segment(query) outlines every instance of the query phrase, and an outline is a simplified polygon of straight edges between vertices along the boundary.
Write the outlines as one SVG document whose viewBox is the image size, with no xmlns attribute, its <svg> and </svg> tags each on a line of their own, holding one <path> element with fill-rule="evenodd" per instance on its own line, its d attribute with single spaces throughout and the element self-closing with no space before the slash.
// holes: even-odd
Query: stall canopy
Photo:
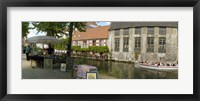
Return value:
<svg viewBox="0 0 200 101">
<path fill-rule="evenodd" d="M 27 41 L 29 43 L 41 43 L 45 44 L 54 43 L 61 43 L 62 41 L 54 37 L 48 36 L 36 36 L 34 37 L 28 38 Z"/>
</svg>

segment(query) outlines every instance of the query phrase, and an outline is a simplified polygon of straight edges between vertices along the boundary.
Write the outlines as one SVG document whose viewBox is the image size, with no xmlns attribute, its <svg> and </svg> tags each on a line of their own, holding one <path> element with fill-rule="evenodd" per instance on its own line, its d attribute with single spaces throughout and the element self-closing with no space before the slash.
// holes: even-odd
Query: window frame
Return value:
<svg viewBox="0 0 200 101">
<path fill-rule="evenodd" d="M 141 37 L 135 37 L 135 41 L 134 44 L 135 44 L 134 48 L 134 52 L 139 53 L 141 52 Z"/>
<path fill-rule="evenodd" d="M 123 37 L 123 52 L 129 52 L 129 37 Z M 125 40 L 125 39 L 127 39 Z M 127 45 L 127 46 L 126 45 Z M 125 47 L 126 46 L 126 47 Z"/>
<path fill-rule="evenodd" d="M 154 37 L 147 37 L 147 52 L 152 53 L 154 52 Z M 152 42 L 152 40 L 153 40 L 153 41 Z M 149 43 L 150 43 L 150 44 L 149 45 Z"/>
<path fill-rule="evenodd" d="M 115 52 L 119 52 L 120 50 L 120 38 L 115 38 L 114 41 L 114 50 Z M 116 45 L 116 39 L 118 39 L 118 43 Z M 117 46 L 117 47 L 116 48 L 116 46 Z"/>
<path fill-rule="evenodd" d="M 166 37 L 159 37 L 159 43 L 158 52 L 161 53 L 166 53 Z M 162 48 L 161 49 L 161 47 L 162 47 Z"/>
</svg>

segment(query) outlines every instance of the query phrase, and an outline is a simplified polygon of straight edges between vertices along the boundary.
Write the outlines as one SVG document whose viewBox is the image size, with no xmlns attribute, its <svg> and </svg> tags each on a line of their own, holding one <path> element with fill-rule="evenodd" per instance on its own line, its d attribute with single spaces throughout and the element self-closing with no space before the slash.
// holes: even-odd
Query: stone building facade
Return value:
<svg viewBox="0 0 200 101">
<path fill-rule="evenodd" d="M 111 53 L 109 58 L 114 60 L 121 61 L 132 61 L 132 62 L 136 60 L 141 61 L 150 61 L 154 62 L 158 61 L 165 62 L 178 62 L 178 22 L 112 22 L 109 31 L 109 36 L 108 43 L 109 49 Z"/>
</svg>

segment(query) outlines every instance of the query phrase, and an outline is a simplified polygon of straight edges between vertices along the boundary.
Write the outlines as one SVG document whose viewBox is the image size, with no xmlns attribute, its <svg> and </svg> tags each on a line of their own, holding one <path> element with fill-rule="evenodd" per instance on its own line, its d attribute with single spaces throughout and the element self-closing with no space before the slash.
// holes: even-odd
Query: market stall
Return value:
<svg viewBox="0 0 200 101">
<path fill-rule="evenodd" d="M 36 36 L 34 37 L 28 38 L 27 41 L 29 44 L 35 44 L 40 43 L 43 44 L 43 45 L 42 49 L 36 51 L 35 48 L 36 50 L 36 44 L 34 48 L 33 46 L 29 57 L 31 61 L 31 68 L 32 66 L 32 60 L 37 61 L 35 62 L 40 64 L 40 67 L 45 68 L 51 68 L 52 70 L 53 66 L 52 66 L 54 62 L 55 64 L 55 60 L 59 60 L 60 59 L 59 57 L 54 55 L 54 51 L 53 44 L 57 43 L 61 43 L 62 41 L 54 37 L 48 36 Z M 44 44 L 48 44 L 48 48 L 46 50 L 44 47 Z"/>
</svg>

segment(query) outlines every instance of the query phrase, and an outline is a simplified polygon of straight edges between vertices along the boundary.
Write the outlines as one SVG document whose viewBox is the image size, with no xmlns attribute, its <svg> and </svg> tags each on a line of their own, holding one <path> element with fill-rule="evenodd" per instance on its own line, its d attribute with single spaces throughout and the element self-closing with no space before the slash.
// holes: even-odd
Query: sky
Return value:
<svg viewBox="0 0 200 101">
<path fill-rule="evenodd" d="M 97 22 L 98 25 L 102 26 L 106 26 L 111 24 L 111 22 Z"/>
<path fill-rule="evenodd" d="M 30 31 L 29 29 L 29 34 L 27 36 L 28 38 L 36 36 L 45 36 L 47 34 L 45 33 L 40 32 L 38 33 L 39 32 L 35 29 L 31 29 Z M 33 27 L 33 26 L 30 22 L 29 27 Z"/>
<path fill-rule="evenodd" d="M 37 33 L 39 32 L 35 29 L 31 29 L 33 30 L 29 30 L 29 33 L 27 37 L 30 38 L 30 37 L 39 36 L 45 36 L 46 34 L 47 33 L 41 32 Z M 97 22 L 96 21 L 97 25 L 102 26 L 106 26 L 111 24 L 111 22 Z M 29 27 L 33 27 L 32 23 L 31 25 L 30 23 Z"/>
</svg>

